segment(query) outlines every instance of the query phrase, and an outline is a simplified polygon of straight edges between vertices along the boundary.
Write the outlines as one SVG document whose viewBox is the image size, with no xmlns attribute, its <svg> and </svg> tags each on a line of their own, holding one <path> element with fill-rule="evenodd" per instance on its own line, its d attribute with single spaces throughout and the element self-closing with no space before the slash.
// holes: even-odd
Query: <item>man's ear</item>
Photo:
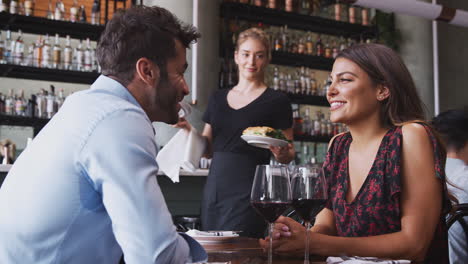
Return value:
<svg viewBox="0 0 468 264">
<path fill-rule="evenodd" d="M 160 76 L 160 70 L 158 66 L 150 60 L 144 57 L 137 60 L 135 67 L 136 67 L 136 73 L 140 80 L 150 86 L 154 86 L 155 84 L 159 82 Z"/>
<path fill-rule="evenodd" d="M 386 99 L 390 96 L 390 91 L 388 87 L 384 85 L 378 85 L 377 90 L 377 100 L 382 101 Z"/>
</svg>

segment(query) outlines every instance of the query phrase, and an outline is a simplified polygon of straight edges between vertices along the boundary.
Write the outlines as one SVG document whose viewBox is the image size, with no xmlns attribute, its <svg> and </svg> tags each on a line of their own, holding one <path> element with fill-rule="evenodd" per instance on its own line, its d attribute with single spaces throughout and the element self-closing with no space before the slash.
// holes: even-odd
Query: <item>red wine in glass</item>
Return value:
<svg viewBox="0 0 468 264">
<path fill-rule="evenodd" d="M 296 211 L 300 218 L 306 221 L 312 222 L 315 217 L 324 207 L 327 200 L 325 199 L 314 199 L 300 198 L 296 198 L 298 199 L 293 199 L 292 204 L 292 206 Z"/>
<path fill-rule="evenodd" d="M 251 204 L 258 213 L 263 216 L 266 221 L 270 223 L 271 223 L 275 222 L 280 215 L 290 206 L 290 203 L 284 202 L 278 202 L 271 201 L 267 202 L 251 202 Z"/>
<path fill-rule="evenodd" d="M 291 202 L 291 192 L 289 174 L 286 166 L 282 165 L 257 165 L 251 192 L 250 202 L 253 207 L 268 222 L 269 230 L 268 228 L 269 236 L 268 264 L 272 264 L 272 234 L 274 226 L 274 222 L 289 206 Z"/>
</svg>

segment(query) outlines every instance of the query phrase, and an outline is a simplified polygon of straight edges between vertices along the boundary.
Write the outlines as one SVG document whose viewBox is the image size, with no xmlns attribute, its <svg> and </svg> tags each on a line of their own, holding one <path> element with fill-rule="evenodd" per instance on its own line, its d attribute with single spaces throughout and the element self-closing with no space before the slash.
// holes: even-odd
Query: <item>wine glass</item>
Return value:
<svg viewBox="0 0 468 264">
<path fill-rule="evenodd" d="M 268 222 L 269 228 L 269 239 L 268 260 L 268 264 L 272 264 L 272 234 L 274 226 L 274 223 L 281 214 L 290 206 L 291 200 L 291 192 L 289 174 L 286 166 L 282 165 L 258 165 L 256 168 L 255 176 L 252 188 L 250 202 L 254 209 Z"/>
<path fill-rule="evenodd" d="M 320 166 L 313 164 L 315 165 L 304 165 L 295 167 L 292 173 L 292 205 L 296 212 L 303 220 L 306 228 L 306 234 L 304 264 L 309 264 L 309 245 L 310 241 L 309 230 L 311 227 L 311 222 L 315 217 L 323 208 L 327 200 L 328 196 L 326 183 L 323 170 Z"/>
</svg>

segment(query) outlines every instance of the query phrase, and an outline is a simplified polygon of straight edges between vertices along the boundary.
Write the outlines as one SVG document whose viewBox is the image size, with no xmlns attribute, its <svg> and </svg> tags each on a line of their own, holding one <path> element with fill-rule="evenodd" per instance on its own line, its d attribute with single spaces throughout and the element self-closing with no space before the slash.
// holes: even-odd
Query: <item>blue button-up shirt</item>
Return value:
<svg viewBox="0 0 468 264">
<path fill-rule="evenodd" d="M 157 182 L 157 164 L 155 160 L 157 149 L 154 139 L 154 132 L 151 122 L 139 104 L 126 88 L 111 78 L 100 76 L 90 89 L 70 95 L 60 110 L 49 122 L 19 157 L 8 174 L 0 190 L 0 263 L 22 263 L 49 264 L 54 263 L 81 264 L 85 263 L 116 264 L 123 252 L 127 264 L 162 263 L 182 263 L 206 260 L 206 253 L 200 245 L 190 238 L 177 233 Z"/>
</svg>

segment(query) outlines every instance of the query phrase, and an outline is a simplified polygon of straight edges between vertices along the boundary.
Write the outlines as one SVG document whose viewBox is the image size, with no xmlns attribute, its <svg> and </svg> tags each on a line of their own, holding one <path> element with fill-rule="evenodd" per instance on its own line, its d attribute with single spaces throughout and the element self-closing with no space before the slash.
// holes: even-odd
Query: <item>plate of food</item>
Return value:
<svg viewBox="0 0 468 264">
<path fill-rule="evenodd" d="M 189 235 L 196 240 L 201 243 L 229 243 L 233 241 L 234 240 L 239 238 L 239 232 L 237 231 L 201 231 L 194 229 L 187 231 L 186 234 Z"/>
<path fill-rule="evenodd" d="M 287 146 L 288 142 L 287 138 L 285 137 L 283 133 L 280 129 L 276 129 L 266 126 L 259 126 L 255 127 L 249 127 L 244 130 L 241 138 L 251 145 L 262 148 L 269 149 L 270 146 L 278 146 L 282 147 Z"/>
</svg>

